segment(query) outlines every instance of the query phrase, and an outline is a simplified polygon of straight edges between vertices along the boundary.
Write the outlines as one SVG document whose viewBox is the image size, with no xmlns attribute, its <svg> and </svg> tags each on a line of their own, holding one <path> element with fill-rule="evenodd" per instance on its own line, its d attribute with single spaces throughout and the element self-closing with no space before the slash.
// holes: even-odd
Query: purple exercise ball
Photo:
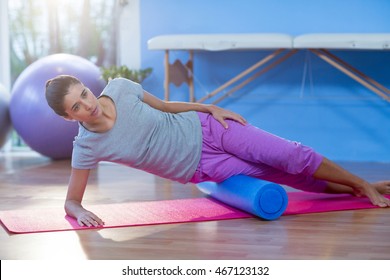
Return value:
<svg viewBox="0 0 390 280">
<path fill-rule="evenodd" d="M 70 122 L 55 114 L 53 110 L 48 106 L 45 96 L 45 87 L 46 81 L 58 75 L 66 74 L 75 76 L 97 96 L 101 93 L 105 85 L 98 67 L 89 61 L 81 57 L 68 54 L 54 54 L 38 60 L 27 67 L 16 80 L 12 90 L 10 105 L 10 114 L 13 127 L 23 140 L 30 148 L 43 155 L 53 159 L 65 159 L 71 157 L 74 137 L 78 134 L 78 124 L 75 122 Z"/>
</svg>

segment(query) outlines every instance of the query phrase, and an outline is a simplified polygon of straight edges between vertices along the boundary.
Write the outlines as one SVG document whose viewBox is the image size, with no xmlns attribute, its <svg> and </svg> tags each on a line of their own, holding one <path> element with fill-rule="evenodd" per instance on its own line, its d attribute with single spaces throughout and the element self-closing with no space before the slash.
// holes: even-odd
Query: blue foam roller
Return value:
<svg viewBox="0 0 390 280">
<path fill-rule="evenodd" d="M 244 175 L 235 175 L 220 183 L 210 182 L 203 182 L 198 184 L 197 187 L 204 193 L 219 201 L 239 209 L 250 213 L 266 220 L 272 220 L 276 219 L 282 215 L 286 208 L 288 203 L 288 197 L 286 192 L 283 187 L 277 184 Z"/>
</svg>

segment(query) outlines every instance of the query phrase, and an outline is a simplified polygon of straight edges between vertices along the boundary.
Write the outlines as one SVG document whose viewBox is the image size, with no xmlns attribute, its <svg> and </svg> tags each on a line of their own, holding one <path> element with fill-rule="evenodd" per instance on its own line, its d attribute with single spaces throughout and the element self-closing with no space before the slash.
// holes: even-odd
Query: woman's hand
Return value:
<svg viewBox="0 0 390 280">
<path fill-rule="evenodd" d="M 143 103 L 144 102 L 154 108 L 164 112 L 174 113 L 178 113 L 192 111 L 208 113 L 212 114 L 214 118 L 220 122 L 225 128 L 228 128 L 228 123 L 224 120 L 229 119 L 239 122 L 244 125 L 248 122 L 240 115 L 231 111 L 221 108 L 215 105 L 204 104 L 200 103 L 186 102 L 181 102 L 163 101 L 157 98 L 148 92 L 144 91 Z"/>
<path fill-rule="evenodd" d="M 86 210 L 83 210 L 77 217 L 77 221 L 80 226 L 95 227 L 103 226 L 104 224 L 104 223 L 98 216 L 91 212 Z"/>
<path fill-rule="evenodd" d="M 224 120 L 228 119 L 236 121 L 244 125 L 248 122 L 240 115 L 231 111 L 224 109 L 214 105 L 210 105 L 209 110 L 213 117 L 222 124 L 225 129 L 229 128 L 228 127 L 228 125 L 226 121 Z"/>
<path fill-rule="evenodd" d="M 68 215 L 75 218 L 80 226 L 94 227 L 103 226 L 104 222 L 97 216 L 93 213 L 85 209 L 81 204 L 81 203 L 86 187 L 90 171 L 89 169 L 80 169 L 72 168 L 71 176 L 69 182 L 67 195 L 64 207 L 67 214 Z"/>
</svg>

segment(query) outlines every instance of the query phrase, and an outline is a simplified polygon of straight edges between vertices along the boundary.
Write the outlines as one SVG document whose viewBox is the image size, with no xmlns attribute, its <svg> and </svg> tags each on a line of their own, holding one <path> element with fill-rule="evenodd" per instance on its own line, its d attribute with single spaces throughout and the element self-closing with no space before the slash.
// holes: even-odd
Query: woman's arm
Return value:
<svg viewBox="0 0 390 280">
<path fill-rule="evenodd" d="M 99 226 L 104 225 L 104 222 L 97 216 L 93 213 L 85 209 L 81 204 L 82 200 L 86 187 L 89 175 L 90 170 L 78 169 L 72 168 L 65 205 L 65 210 L 68 215 L 77 219 L 78 224 L 81 226 L 89 226 L 87 227 L 95 226 Z"/>
<path fill-rule="evenodd" d="M 177 113 L 190 111 L 194 111 L 208 113 L 212 114 L 215 119 L 218 120 L 226 129 L 228 126 L 224 119 L 229 119 L 234 120 L 244 125 L 246 124 L 246 120 L 240 115 L 231 111 L 227 110 L 211 104 L 207 104 L 184 102 L 180 102 L 164 101 L 159 99 L 148 92 L 144 91 L 144 96 L 143 101 L 152 107 L 159 110 L 164 112 Z"/>
</svg>

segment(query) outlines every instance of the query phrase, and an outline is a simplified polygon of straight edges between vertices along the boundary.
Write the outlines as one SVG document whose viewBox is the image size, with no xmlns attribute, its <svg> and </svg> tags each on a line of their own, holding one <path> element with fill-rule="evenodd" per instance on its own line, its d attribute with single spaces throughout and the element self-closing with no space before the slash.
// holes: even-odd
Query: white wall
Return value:
<svg viewBox="0 0 390 280">
<path fill-rule="evenodd" d="M 140 69 L 141 65 L 140 26 L 140 0 L 128 0 L 126 4 L 121 6 L 120 9 L 121 9 L 119 22 L 118 43 L 118 65 L 125 65 L 132 69 Z"/>
<path fill-rule="evenodd" d="M 0 0 L 0 83 L 8 90 L 10 90 L 10 61 L 9 42 L 9 38 L 8 15 L 8 0 Z"/>
</svg>

